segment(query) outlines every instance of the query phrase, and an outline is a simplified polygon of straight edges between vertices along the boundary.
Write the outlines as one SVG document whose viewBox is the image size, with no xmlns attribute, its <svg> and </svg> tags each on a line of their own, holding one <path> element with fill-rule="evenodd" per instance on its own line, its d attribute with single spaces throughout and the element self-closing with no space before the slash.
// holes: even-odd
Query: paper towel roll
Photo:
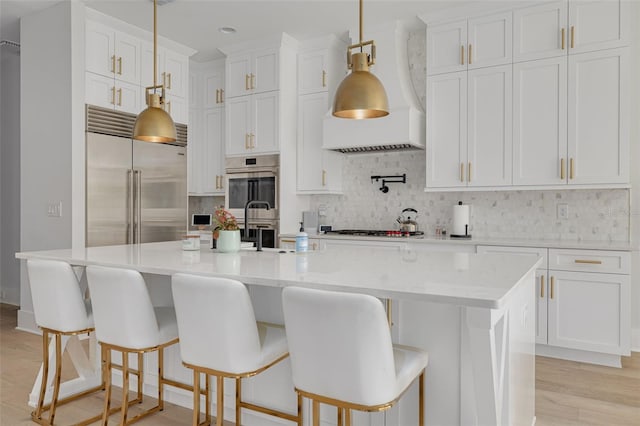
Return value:
<svg viewBox="0 0 640 426">
<path fill-rule="evenodd" d="M 469 205 L 458 204 L 454 206 L 453 211 L 453 228 L 451 234 L 453 236 L 463 236 L 469 233 L 468 227 L 469 223 Z"/>
</svg>

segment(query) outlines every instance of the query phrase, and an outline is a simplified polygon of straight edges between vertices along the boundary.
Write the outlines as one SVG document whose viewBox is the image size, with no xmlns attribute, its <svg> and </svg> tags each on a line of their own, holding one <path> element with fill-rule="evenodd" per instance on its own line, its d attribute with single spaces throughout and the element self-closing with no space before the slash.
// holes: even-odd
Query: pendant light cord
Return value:
<svg viewBox="0 0 640 426">
<path fill-rule="evenodd" d="M 359 0 L 359 38 L 360 48 L 361 54 L 363 51 L 362 41 L 363 39 L 363 10 L 362 12 L 363 6 L 363 0 Z"/>
</svg>

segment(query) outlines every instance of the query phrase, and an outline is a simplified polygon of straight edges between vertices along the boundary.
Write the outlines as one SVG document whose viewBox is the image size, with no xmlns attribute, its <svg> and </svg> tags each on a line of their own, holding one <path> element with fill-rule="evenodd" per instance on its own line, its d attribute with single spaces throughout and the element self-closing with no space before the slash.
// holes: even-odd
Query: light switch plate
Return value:
<svg viewBox="0 0 640 426">
<path fill-rule="evenodd" d="M 561 204 L 557 204 L 557 218 L 560 219 L 568 219 L 569 217 L 569 208 L 568 204 L 564 203 L 559 203 Z"/>
</svg>

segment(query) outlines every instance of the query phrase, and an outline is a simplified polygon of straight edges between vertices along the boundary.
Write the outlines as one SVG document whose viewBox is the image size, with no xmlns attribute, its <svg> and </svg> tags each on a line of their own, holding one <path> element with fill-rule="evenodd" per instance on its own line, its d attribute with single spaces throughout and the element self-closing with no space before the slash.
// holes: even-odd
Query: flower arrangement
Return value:
<svg viewBox="0 0 640 426">
<path fill-rule="evenodd" d="M 235 217 L 230 213 L 222 208 L 220 208 L 214 211 L 214 218 L 215 226 L 213 230 L 213 238 L 218 239 L 219 231 L 222 230 L 230 231 L 239 229 L 237 221 Z"/>
</svg>

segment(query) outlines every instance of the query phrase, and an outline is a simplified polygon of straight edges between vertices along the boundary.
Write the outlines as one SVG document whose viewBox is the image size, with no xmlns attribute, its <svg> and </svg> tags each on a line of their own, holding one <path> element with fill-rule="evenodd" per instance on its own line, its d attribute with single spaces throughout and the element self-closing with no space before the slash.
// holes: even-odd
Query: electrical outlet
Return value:
<svg viewBox="0 0 640 426">
<path fill-rule="evenodd" d="M 559 203 L 561 204 L 557 204 L 557 218 L 560 219 L 568 219 L 569 217 L 569 208 L 568 204 L 564 203 Z"/>
<path fill-rule="evenodd" d="M 63 202 L 60 201 L 56 202 L 52 202 L 48 203 L 47 208 L 47 216 L 50 217 L 61 217 L 62 215 L 62 203 Z"/>
</svg>

